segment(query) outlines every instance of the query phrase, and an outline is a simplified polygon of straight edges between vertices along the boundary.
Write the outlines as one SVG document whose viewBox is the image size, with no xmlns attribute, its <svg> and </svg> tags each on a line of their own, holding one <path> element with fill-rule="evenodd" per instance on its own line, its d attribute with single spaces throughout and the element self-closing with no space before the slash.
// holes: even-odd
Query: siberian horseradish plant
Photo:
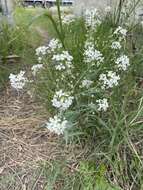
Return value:
<svg viewBox="0 0 143 190">
<path fill-rule="evenodd" d="M 41 46 L 36 49 L 36 55 L 39 63 L 31 67 L 31 73 L 33 81 L 30 76 L 30 87 L 32 84 L 32 93 L 39 97 L 47 106 L 48 111 L 50 112 L 51 116 L 45 126 L 51 131 L 59 135 L 64 133 L 65 131 L 74 127 L 80 127 L 84 129 L 88 126 L 88 130 L 95 129 L 100 119 L 105 122 L 110 120 L 111 113 L 117 108 L 121 108 L 125 89 L 124 83 L 131 67 L 131 62 L 126 48 L 127 30 L 122 26 L 111 26 L 106 23 L 106 18 L 103 19 L 95 8 L 94 10 L 87 10 L 82 18 L 76 18 L 72 15 L 62 18 L 63 32 L 65 32 L 62 39 L 52 39 L 47 46 Z M 28 82 L 28 78 L 23 71 L 16 75 L 10 74 L 10 81 L 13 88 L 20 91 Z"/>
</svg>

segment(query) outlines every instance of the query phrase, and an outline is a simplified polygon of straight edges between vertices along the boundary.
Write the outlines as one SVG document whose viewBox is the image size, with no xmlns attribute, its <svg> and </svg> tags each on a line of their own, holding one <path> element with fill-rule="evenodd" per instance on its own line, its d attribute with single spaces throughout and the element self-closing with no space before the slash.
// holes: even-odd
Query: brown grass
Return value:
<svg viewBox="0 0 143 190">
<path fill-rule="evenodd" d="M 73 173 L 73 171 L 77 165 L 77 159 L 84 157 L 82 151 L 78 151 L 80 147 L 76 147 L 72 145 L 67 146 L 63 145 L 58 137 L 53 134 L 50 134 L 46 128 L 44 128 L 44 122 L 48 119 L 48 115 L 44 109 L 37 103 L 32 100 L 28 95 L 24 94 L 19 95 L 11 89 L 7 89 L 1 94 L 0 99 L 0 190 L 44 190 L 44 187 L 47 181 L 43 175 L 43 170 L 40 163 L 48 163 L 50 166 L 54 160 L 67 160 L 67 166 Z"/>
<path fill-rule="evenodd" d="M 17 189 L 22 190 L 28 189 L 32 189 L 32 185 L 34 185 L 36 190 L 37 189 L 39 190 L 44 187 L 37 185 L 43 181 L 40 179 L 39 166 L 39 162 L 43 161 L 48 161 L 54 159 L 59 154 L 60 148 L 57 142 L 58 140 L 56 136 L 49 134 L 47 130 L 42 126 L 47 119 L 47 115 L 43 108 L 33 101 L 32 102 L 31 98 L 24 94 L 21 96 L 19 96 L 10 90 L 7 90 L 1 95 L 0 100 L 0 175 L 1 179 L 0 185 L 0 189 L 4 190 L 11 189 L 9 190 Z"/>
</svg>

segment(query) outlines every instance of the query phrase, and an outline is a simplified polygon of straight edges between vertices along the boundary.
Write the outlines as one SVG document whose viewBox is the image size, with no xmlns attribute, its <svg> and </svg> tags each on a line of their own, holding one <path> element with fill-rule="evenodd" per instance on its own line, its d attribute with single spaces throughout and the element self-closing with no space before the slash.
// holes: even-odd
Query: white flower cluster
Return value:
<svg viewBox="0 0 143 190">
<path fill-rule="evenodd" d="M 114 34 L 118 35 L 122 35 L 122 37 L 126 37 L 127 33 L 127 30 L 123 28 L 120 26 L 115 30 Z"/>
<path fill-rule="evenodd" d="M 54 96 L 52 100 L 52 105 L 57 108 L 61 111 L 65 111 L 66 110 L 72 105 L 74 97 L 69 95 L 69 94 L 64 92 L 61 90 L 59 91 L 57 91 Z"/>
<path fill-rule="evenodd" d="M 53 55 L 52 60 L 56 62 L 54 62 L 55 64 L 55 69 L 60 71 L 63 70 L 72 68 L 72 63 L 73 57 L 67 52 L 69 51 L 64 51 L 60 54 Z"/>
<path fill-rule="evenodd" d="M 41 46 L 37 48 L 36 50 L 36 54 L 39 58 L 40 57 L 47 54 L 48 47 L 44 46 Z"/>
<path fill-rule="evenodd" d="M 27 82 L 28 82 L 27 78 L 25 76 L 24 78 L 25 72 L 26 71 L 20 71 L 20 73 L 16 75 L 14 74 L 10 74 L 9 78 L 10 80 L 11 85 L 14 89 L 18 90 L 22 90 L 24 87 L 26 83 Z"/>
<path fill-rule="evenodd" d="M 118 59 L 117 59 L 115 63 L 116 63 L 119 70 L 121 70 L 126 71 L 128 67 L 129 65 L 130 67 L 129 58 L 125 55 L 120 56 Z"/>
<path fill-rule="evenodd" d="M 111 6 L 106 6 L 105 8 L 105 12 L 108 13 L 110 13 L 112 9 Z"/>
<path fill-rule="evenodd" d="M 50 40 L 50 41 L 48 45 L 48 49 L 51 49 L 49 50 L 53 52 L 57 49 L 58 49 L 62 48 L 62 44 L 60 43 L 58 39 L 54 39 Z"/>
<path fill-rule="evenodd" d="M 86 48 L 84 54 L 85 58 L 85 62 L 90 63 L 95 61 L 99 61 L 97 62 L 99 63 L 103 62 L 104 58 L 101 52 L 95 49 L 93 45 L 92 46 L 88 46 L 87 49 Z"/>
<path fill-rule="evenodd" d="M 114 69 L 117 69 L 114 71 L 106 71 L 106 73 L 104 73 L 100 74 L 99 79 L 100 85 L 101 83 L 101 88 L 105 90 L 106 89 L 110 89 L 116 86 L 118 86 L 120 78 L 120 75 L 118 75 L 118 71 L 120 70 L 124 70 L 125 71 L 129 65 L 129 58 L 126 56 L 125 55 L 121 56 L 116 60 L 116 54 L 114 58 L 115 62 Z M 92 35 L 88 34 L 87 37 L 84 48 L 85 48 L 84 55 L 84 62 L 87 63 L 91 63 L 93 66 L 97 61 L 97 66 L 104 62 L 104 57 L 102 53 L 98 50 L 96 48 L 97 44 L 96 43 L 98 42 L 94 42 L 94 37 L 93 39 Z M 124 39 L 127 34 L 127 30 L 119 26 L 115 31 L 114 33 L 118 38 L 118 40 L 112 41 L 111 46 L 112 49 L 119 50 L 122 48 L 121 44 L 121 40 Z M 98 111 L 106 111 L 109 105 L 107 99 L 103 98 L 105 99 L 97 101 L 99 105 L 99 107 Z M 86 79 L 82 81 L 80 87 L 82 88 L 84 87 L 89 88 L 93 83 L 93 81 L 87 80 Z M 88 71 L 91 72 L 92 72 L 92 70 Z M 94 15 L 93 13 L 90 15 Z"/>
<path fill-rule="evenodd" d="M 84 48 L 87 49 L 90 47 L 93 47 L 94 49 L 95 42 L 92 42 L 95 40 L 93 38 L 87 35 L 86 38 L 87 36 L 87 40 L 85 42 Z"/>
<path fill-rule="evenodd" d="M 111 48 L 114 49 L 121 49 L 122 46 L 121 46 L 120 42 L 116 41 L 112 43 Z"/>
<path fill-rule="evenodd" d="M 56 116 L 53 117 L 55 118 L 51 118 L 50 117 L 49 122 L 46 123 L 46 128 L 50 130 L 50 132 L 54 133 L 58 135 L 63 135 L 65 131 L 68 127 L 68 121 L 65 119 L 62 120 L 61 118 L 56 115 Z"/>
<path fill-rule="evenodd" d="M 71 14 L 66 14 L 68 15 L 63 15 L 62 18 L 62 23 L 65 24 L 69 25 L 70 24 L 75 21 L 75 15 Z"/>
<path fill-rule="evenodd" d="M 98 104 L 98 111 L 107 111 L 108 107 L 109 107 L 108 100 L 105 98 L 101 99 L 100 99 L 96 101 Z"/>
<path fill-rule="evenodd" d="M 81 87 L 83 88 L 86 87 L 84 88 L 89 88 L 93 83 L 93 81 L 85 79 L 82 81 Z"/>
<path fill-rule="evenodd" d="M 47 47 L 43 46 L 39 47 L 36 51 L 36 55 L 41 59 L 42 55 L 47 55 L 48 60 L 51 59 L 52 69 L 54 69 L 57 74 L 55 78 L 55 82 L 57 83 L 56 88 L 52 97 L 51 102 L 52 106 L 61 114 L 63 114 L 72 106 L 75 96 L 68 92 L 73 92 L 73 87 L 76 93 L 80 92 L 84 95 L 81 91 L 88 90 L 89 94 L 91 95 L 88 100 L 88 103 L 93 102 L 95 110 L 96 106 L 98 111 L 107 111 L 109 105 L 107 97 L 106 99 L 106 89 L 110 89 L 114 87 L 118 86 L 120 78 L 119 69 L 125 71 L 129 65 L 129 59 L 126 55 L 122 55 L 120 52 L 123 50 L 121 44 L 125 41 L 120 41 L 125 38 L 127 34 L 127 30 L 119 26 L 112 35 L 109 36 L 110 38 L 98 44 L 99 38 L 95 38 L 95 34 L 96 26 L 100 24 L 100 18 L 97 10 L 95 9 L 93 10 L 87 10 L 85 14 L 85 22 L 87 30 L 86 38 L 83 55 L 84 67 L 85 71 L 81 69 L 81 72 L 87 71 L 83 73 L 79 73 L 79 71 L 74 70 L 73 58 L 68 51 L 62 49 L 62 45 L 59 40 L 53 39 L 50 41 Z M 68 121 L 65 119 L 61 119 L 58 114 L 55 117 L 50 119 L 46 126 L 50 131 L 55 133 L 59 135 L 63 134 L 68 125 Z M 73 15 L 68 15 L 62 18 L 63 24 L 69 24 L 74 21 Z M 34 76 L 44 66 L 41 64 L 36 64 L 31 69 Z M 100 66 L 102 67 L 98 67 L 97 72 L 98 81 L 93 81 L 89 79 L 89 74 L 94 77 L 95 73 L 93 69 L 95 70 L 94 65 Z M 113 65 L 113 69 L 109 70 L 106 64 L 106 58 L 111 59 L 111 65 L 109 62 L 109 67 Z M 105 56 L 107 53 L 106 48 L 112 51 L 111 55 L 104 58 L 102 53 L 105 52 Z M 95 90 L 97 86 L 97 96 L 103 97 L 100 99 L 93 99 L 96 97 Z M 58 89 L 63 81 L 64 81 L 65 88 Z M 109 45 L 103 47 L 109 40 Z M 77 77 L 81 78 L 76 82 Z M 65 80 L 68 75 L 68 81 Z M 100 89 L 98 88 L 98 84 L 100 84 Z M 104 68 L 105 72 L 102 73 L 101 70 L 103 71 Z M 103 49 L 99 49 L 100 46 Z M 104 92 L 105 94 L 99 94 Z M 114 60 L 114 66 L 113 64 Z"/>
<path fill-rule="evenodd" d="M 113 87 L 118 85 L 118 81 L 120 80 L 120 76 L 116 74 L 116 73 L 112 71 L 108 71 L 108 73 L 106 74 L 101 74 L 99 78 L 99 81 L 101 81 L 103 85 L 102 88 L 102 89 L 106 89 L 113 88 Z"/>
<path fill-rule="evenodd" d="M 52 39 L 52 41 L 51 39 L 48 45 L 49 46 L 42 46 L 38 47 L 35 51 L 36 51 L 36 55 L 38 58 L 38 62 L 41 63 L 42 63 L 43 57 L 43 56 L 47 56 L 46 55 L 54 52 L 54 51 L 59 49 L 62 48 L 62 44 L 60 43 L 58 39 Z"/>
<path fill-rule="evenodd" d="M 41 64 L 42 62 L 42 57 L 38 57 L 38 63 Z"/>
<path fill-rule="evenodd" d="M 88 28 L 89 26 L 91 29 L 95 29 L 97 25 L 101 24 L 101 21 L 99 19 L 99 14 L 97 9 L 88 10 L 88 8 L 85 12 L 85 22 Z"/>
<path fill-rule="evenodd" d="M 31 68 L 33 76 L 36 76 L 36 73 L 43 68 L 43 64 L 35 64 L 37 65 L 33 65 Z"/>
</svg>

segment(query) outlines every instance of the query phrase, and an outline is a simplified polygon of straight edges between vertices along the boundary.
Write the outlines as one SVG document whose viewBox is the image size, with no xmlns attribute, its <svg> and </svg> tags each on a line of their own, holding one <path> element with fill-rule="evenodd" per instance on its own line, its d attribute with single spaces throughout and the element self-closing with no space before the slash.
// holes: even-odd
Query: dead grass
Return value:
<svg viewBox="0 0 143 190">
<path fill-rule="evenodd" d="M 15 95 L 15 93 L 8 90 L 1 95 L 0 102 L 0 176 L 1 180 L 0 185 L 0 189 L 4 190 L 23 189 L 23 190 L 32 188 L 32 183 L 35 187 L 33 189 L 37 189 L 40 190 L 43 186 L 39 187 L 39 183 L 42 183 L 42 180 L 39 181 L 40 176 L 39 169 L 39 162 L 43 160 L 47 161 L 55 158 L 59 152 L 60 148 L 57 142 L 57 137 L 49 134 L 47 130 L 42 127 L 43 123 L 47 119 L 47 115 L 42 108 L 36 103 L 32 101 L 27 95 L 19 96 Z"/>
<path fill-rule="evenodd" d="M 44 187 L 47 181 L 43 175 L 43 170 L 41 166 L 41 162 L 45 162 L 50 165 L 55 160 L 62 160 L 67 158 L 67 166 L 72 172 L 76 166 L 77 159 L 83 157 L 83 153 L 77 150 L 80 148 L 71 145 L 66 147 L 58 141 L 61 140 L 56 136 L 49 133 L 47 129 L 43 127 L 43 125 L 47 119 L 47 114 L 45 110 L 37 103 L 31 100 L 29 96 L 25 94 L 18 96 L 13 90 L 8 89 L 2 93 L 0 99 L 0 190 L 44 190 Z"/>
</svg>

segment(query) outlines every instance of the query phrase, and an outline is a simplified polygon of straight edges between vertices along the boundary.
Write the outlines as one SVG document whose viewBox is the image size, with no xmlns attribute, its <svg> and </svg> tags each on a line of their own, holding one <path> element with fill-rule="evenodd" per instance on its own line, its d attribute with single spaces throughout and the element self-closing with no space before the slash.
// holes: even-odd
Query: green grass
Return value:
<svg viewBox="0 0 143 190">
<path fill-rule="evenodd" d="M 70 171 L 70 170 L 65 163 L 57 161 L 55 162 L 53 161 L 50 166 L 48 163 L 44 162 L 41 163 L 41 167 L 43 171 L 42 175 L 44 176 L 47 182 L 45 184 L 45 188 L 42 190 L 55 190 L 53 189 L 60 190 L 120 190 L 122 189 L 118 187 L 112 183 L 112 184 L 106 180 L 105 175 L 104 177 L 105 171 L 105 169 L 103 165 L 96 167 L 96 166 L 94 162 L 86 161 L 81 161 L 78 166 L 78 167 L 75 171 L 73 167 L 74 172 Z"/>
<path fill-rule="evenodd" d="M 14 13 L 13 13 L 15 21 L 15 26 L 13 27 L 9 26 L 6 20 L 4 18 L 0 24 L 1 33 L 0 31 L 0 57 L 4 58 L 10 55 L 15 55 L 15 54 L 20 57 L 20 61 L 17 68 L 17 64 L 13 65 L 12 69 L 6 64 L 1 61 L 0 66 L 1 70 L 0 71 L 0 86 L 1 86 L 5 85 L 5 81 L 7 81 L 9 73 L 12 72 L 16 71 L 21 68 L 21 69 L 25 69 L 29 66 L 37 63 L 37 60 L 35 56 L 35 49 L 39 46 L 46 44 L 51 37 L 53 34 L 54 36 L 53 28 L 47 16 L 44 15 L 48 10 L 37 8 L 29 9 L 21 8 L 17 7 L 19 8 L 16 8 Z"/>
<path fill-rule="evenodd" d="M 33 35 L 37 35 L 37 39 L 39 36 L 36 29 L 39 28 L 49 34 L 49 36 L 54 35 L 55 33 L 53 29 L 53 27 L 47 16 L 45 14 L 49 12 L 49 10 L 40 8 L 23 8 L 19 7 L 15 9 L 14 15 L 16 22 L 17 25 L 21 25 L 29 27 L 31 32 Z M 42 40 L 42 38 L 39 39 Z"/>
<path fill-rule="evenodd" d="M 23 51 L 20 51 L 20 54 L 23 58 L 26 65 L 32 64 L 36 64 L 35 53 L 35 49 L 40 46 L 43 45 L 47 44 L 49 39 L 54 36 L 55 36 L 55 32 L 53 29 L 52 23 L 51 22 L 45 14 L 49 11 L 48 10 L 40 8 L 23 8 L 19 7 L 15 9 L 14 16 L 16 23 L 16 28 L 19 28 L 24 34 L 23 40 L 25 40 L 25 46 L 23 49 Z"/>
</svg>

